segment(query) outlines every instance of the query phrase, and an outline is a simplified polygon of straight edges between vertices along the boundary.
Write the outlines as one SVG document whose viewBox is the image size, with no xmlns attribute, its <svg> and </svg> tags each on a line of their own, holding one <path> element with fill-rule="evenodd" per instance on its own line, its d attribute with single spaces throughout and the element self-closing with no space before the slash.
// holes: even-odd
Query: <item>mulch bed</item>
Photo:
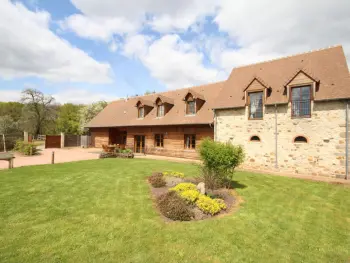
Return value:
<svg viewBox="0 0 350 263">
<path fill-rule="evenodd" d="M 207 219 L 228 215 L 237 210 L 242 200 L 233 189 L 220 188 L 222 189 L 211 190 L 207 190 L 207 194 L 215 195 L 217 197 L 224 200 L 225 204 L 226 204 L 227 208 L 226 210 L 221 210 L 218 214 L 211 216 L 213 215 L 203 213 L 200 209 L 195 206 L 190 206 L 196 217 L 191 221 L 195 221 Z M 166 222 L 170 222 L 174 220 L 168 218 L 161 214 L 157 206 L 156 200 L 160 196 L 168 192 L 170 188 L 171 188 L 180 183 L 185 182 L 190 182 L 196 184 L 202 181 L 197 178 L 187 178 L 183 179 L 175 177 L 166 177 L 167 184 L 165 187 L 155 188 L 150 184 L 151 193 L 154 204 L 155 207 L 161 216 Z"/>
</svg>

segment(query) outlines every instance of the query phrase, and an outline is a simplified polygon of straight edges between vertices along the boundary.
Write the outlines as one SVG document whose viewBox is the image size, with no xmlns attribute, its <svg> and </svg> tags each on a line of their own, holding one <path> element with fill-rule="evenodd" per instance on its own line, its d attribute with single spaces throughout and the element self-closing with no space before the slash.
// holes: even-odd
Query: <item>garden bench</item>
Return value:
<svg viewBox="0 0 350 263">
<path fill-rule="evenodd" d="M 9 167 L 8 165 L 9 169 L 13 168 L 13 159 L 16 158 L 12 155 L 14 154 L 6 153 L 0 153 L 0 162 L 1 160 L 4 161 L 8 161 L 9 165 Z"/>
</svg>

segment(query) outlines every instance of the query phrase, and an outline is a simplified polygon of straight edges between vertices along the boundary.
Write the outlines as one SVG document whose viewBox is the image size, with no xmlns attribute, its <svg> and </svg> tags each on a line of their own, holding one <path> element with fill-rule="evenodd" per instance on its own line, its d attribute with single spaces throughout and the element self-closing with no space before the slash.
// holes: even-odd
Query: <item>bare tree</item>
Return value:
<svg viewBox="0 0 350 263">
<path fill-rule="evenodd" d="M 52 115 L 54 107 L 53 108 L 54 99 L 52 96 L 48 96 L 44 95 L 41 91 L 34 89 L 25 89 L 22 94 L 21 102 L 25 104 L 24 110 L 27 116 L 26 121 L 29 121 L 33 132 L 35 136 L 36 136 L 42 132 L 44 126 L 46 121 L 50 119 Z"/>
</svg>

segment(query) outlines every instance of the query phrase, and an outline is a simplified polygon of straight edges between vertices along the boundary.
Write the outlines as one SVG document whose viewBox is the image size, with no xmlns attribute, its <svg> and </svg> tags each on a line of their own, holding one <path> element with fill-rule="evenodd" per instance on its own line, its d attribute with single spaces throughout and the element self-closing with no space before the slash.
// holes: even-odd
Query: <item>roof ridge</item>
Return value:
<svg viewBox="0 0 350 263">
<path fill-rule="evenodd" d="M 223 83 L 227 80 L 222 80 L 224 81 L 219 81 L 205 84 L 189 87 L 180 88 L 166 91 L 158 92 L 144 95 L 136 96 L 132 96 L 127 98 L 130 99 L 145 97 L 148 96 L 161 95 L 165 93 L 167 93 L 173 91 L 173 92 L 182 90 L 195 88 L 208 86 L 211 85 Z M 125 98 L 121 98 L 120 100 L 125 100 Z M 164 95 L 163 95 L 163 96 L 167 97 Z"/>
<path fill-rule="evenodd" d="M 337 44 L 335 45 L 326 47 L 317 49 L 304 52 L 302 52 L 291 55 L 284 56 L 268 60 L 263 61 L 250 64 L 247 64 L 235 67 L 231 70 L 242 68 L 251 66 L 256 65 L 268 63 L 273 62 L 279 60 L 288 59 L 286 58 L 294 57 L 307 54 L 318 52 L 322 51 L 339 47 L 343 47 L 342 46 L 341 44 Z"/>
</svg>

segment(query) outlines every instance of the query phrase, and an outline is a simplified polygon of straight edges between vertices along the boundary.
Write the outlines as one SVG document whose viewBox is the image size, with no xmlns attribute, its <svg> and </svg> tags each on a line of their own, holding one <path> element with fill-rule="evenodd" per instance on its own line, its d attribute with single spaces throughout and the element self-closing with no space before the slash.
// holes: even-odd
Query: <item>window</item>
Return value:
<svg viewBox="0 0 350 263">
<path fill-rule="evenodd" d="M 196 147 L 196 135 L 184 135 L 184 148 L 187 149 L 195 149 Z"/>
<path fill-rule="evenodd" d="M 263 117 L 263 91 L 259 92 L 254 92 L 248 93 L 249 111 L 249 119 L 262 119 Z"/>
<path fill-rule="evenodd" d="M 138 107 L 138 118 L 144 118 L 144 107 L 140 107 L 139 109 Z"/>
<path fill-rule="evenodd" d="M 164 147 L 164 135 L 162 134 L 156 134 L 155 137 L 155 146 L 158 147 Z"/>
<path fill-rule="evenodd" d="M 259 136 L 252 136 L 250 139 L 250 141 L 255 142 L 260 142 L 261 141 Z"/>
<path fill-rule="evenodd" d="M 308 141 L 306 137 L 302 136 L 298 136 L 294 138 L 294 143 L 308 143 Z"/>
<path fill-rule="evenodd" d="M 162 105 L 158 105 L 157 108 L 157 117 L 163 117 L 165 112 L 164 111 L 164 104 L 160 104 Z"/>
<path fill-rule="evenodd" d="M 196 105 L 195 101 L 187 101 L 186 108 L 186 114 L 188 115 L 192 115 L 196 114 Z"/>
<path fill-rule="evenodd" d="M 311 86 L 303 86 L 301 87 L 295 87 L 291 89 L 291 95 L 292 113 L 292 117 L 310 117 L 311 115 Z"/>
</svg>

